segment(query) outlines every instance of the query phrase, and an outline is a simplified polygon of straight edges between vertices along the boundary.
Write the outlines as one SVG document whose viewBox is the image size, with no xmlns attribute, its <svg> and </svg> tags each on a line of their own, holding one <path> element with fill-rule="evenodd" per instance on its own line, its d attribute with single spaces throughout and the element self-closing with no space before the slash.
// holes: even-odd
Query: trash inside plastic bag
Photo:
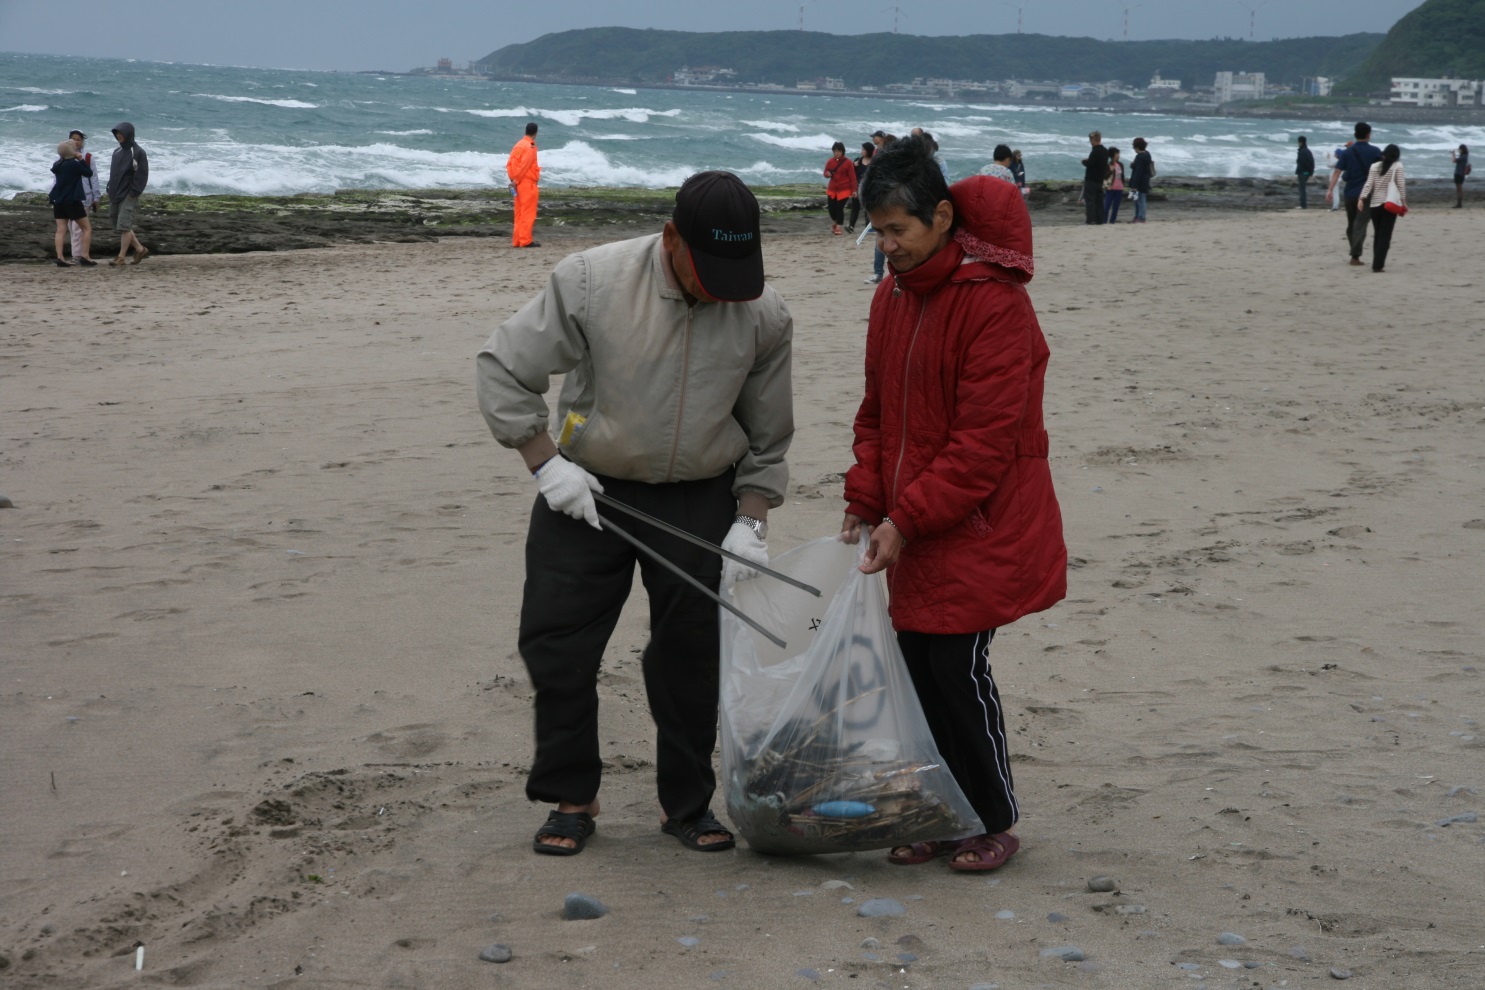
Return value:
<svg viewBox="0 0 1485 990">
<path fill-rule="evenodd" d="M 859 572 L 860 548 L 827 538 L 807 543 L 772 560 L 769 566 L 820 588 L 820 598 L 766 577 L 739 583 L 726 591 L 735 605 L 788 642 L 788 649 L 779 649 L 724 610 L 721 614 L 721 705 L 722 770 L 728 815 L 752 848 L 770 854 L 807 854 L 883 848 L 931 840 L 953 840 L 983 833 L 983 827 L 937 750 L 891 626 L 879 577 Z"/>
</svg>

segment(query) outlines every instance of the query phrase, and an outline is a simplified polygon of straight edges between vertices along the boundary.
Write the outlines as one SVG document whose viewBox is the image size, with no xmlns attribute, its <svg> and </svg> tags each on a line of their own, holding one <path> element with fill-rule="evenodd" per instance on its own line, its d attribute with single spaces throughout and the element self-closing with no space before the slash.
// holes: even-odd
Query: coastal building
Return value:
<svg viewBox="0 0 1485 990">
<path fill-rule="evenodd" d="M 678 86 L 732 85 L 736 75 L 735 69 L 711 66 L 692 67 L 683 66 L 674 71 L 671 78 L 672 84 Z"/>
<path fill-rule="evenodd" d="M 1225 71 L 1217 73 L 1213 88 L 1216 101 L 1220 104 L 1240 100 L 1252 100 L 1265 98 L 1266 90 L 1266 81 L 1265 74 L 1261 72 L 1254 73 Z"/>
<path fill-rule="evenodd" d="M 1152 95 L 1168 95 L 1181 90 L 1181 81 L 1177 79 L 1164 79 L 1157 69 L 1146 90 Z"/>
<path fill-rule="evenodd" d="M 1478 106 L 1485 105 L 1485 81 L 1447 78 L 1394 77 L 1391 81 L 1391 104 L 1408 106 L 1433 107 Z"/>
</svg>

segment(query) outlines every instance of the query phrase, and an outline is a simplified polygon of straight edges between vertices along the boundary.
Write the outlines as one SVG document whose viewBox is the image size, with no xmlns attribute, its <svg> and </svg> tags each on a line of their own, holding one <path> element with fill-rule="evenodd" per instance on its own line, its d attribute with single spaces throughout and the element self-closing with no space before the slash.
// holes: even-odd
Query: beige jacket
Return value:
<svg viewBox="0 0 1485 990">
<path fill-rule="evenodd" d="M 752 303 L 688 303 L 665 265 L 660 234 L 603 245 L 568 257 L 555 266 L 545 290 L 498 327 L 477 357 L 477 392 L 481 411 L 495 438 L 504 446 L 517 448 L 550 425 L 546 395 L 553 374 L 565 374 L 558 402 L 557 445 L 568 458 L 595 474 L 653 484 L 716 477 L 736 464 L 735 493 L 758 492 L 778 507 L 789 479 L 785 455 L 793 435 L 791 366 L 793 318 L 771 287 Z"/>
</svg>

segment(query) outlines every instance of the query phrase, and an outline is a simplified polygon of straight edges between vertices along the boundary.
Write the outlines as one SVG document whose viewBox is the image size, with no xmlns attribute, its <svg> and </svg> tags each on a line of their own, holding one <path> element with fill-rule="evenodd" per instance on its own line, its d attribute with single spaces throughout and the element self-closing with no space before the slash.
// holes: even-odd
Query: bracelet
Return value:
<svg viewBox="0 0 1485 990">
<path fill-rule="evenodd" d="M 882 521 L 898 532 L 903 541 L 903 545 L 906 546 L 908 542 L 904 536 L 902 536 L 902 532 L 896 523 L 888 516 L 884 516 Z"/>
</svg>

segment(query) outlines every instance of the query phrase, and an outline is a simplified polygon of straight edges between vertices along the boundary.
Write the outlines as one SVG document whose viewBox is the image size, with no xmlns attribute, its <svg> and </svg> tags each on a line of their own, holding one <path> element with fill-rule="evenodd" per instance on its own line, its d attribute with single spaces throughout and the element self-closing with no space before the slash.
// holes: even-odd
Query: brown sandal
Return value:
<svg viewBox="0 0 1485 990">
<path fill-rule="evenodd" d="M 907 855 L 898 854 L 895 850 L 888 855 L 888 862 L 897 865 L 917 865 L 928 862 L 947 853 L 955 847 L 953 843 L 934 841 L 913 842 L 911 845 L 895 847 L 911 850 Z"/>
<path fill-rule="evenodd" d="M 954 847 L 954 858 L 948 863 L 952 870 L 963 872 L 973 872 L 993 870 L 1003 866 L 1019 848 L 1019 839 L 1012 833 L 999 833 L 994 835 L 986 834 L 965 840 Z M 979 858 L 975 860 L 960 860 L 956 858 L 962 853 L 975 853 Z"/>
</svg>

